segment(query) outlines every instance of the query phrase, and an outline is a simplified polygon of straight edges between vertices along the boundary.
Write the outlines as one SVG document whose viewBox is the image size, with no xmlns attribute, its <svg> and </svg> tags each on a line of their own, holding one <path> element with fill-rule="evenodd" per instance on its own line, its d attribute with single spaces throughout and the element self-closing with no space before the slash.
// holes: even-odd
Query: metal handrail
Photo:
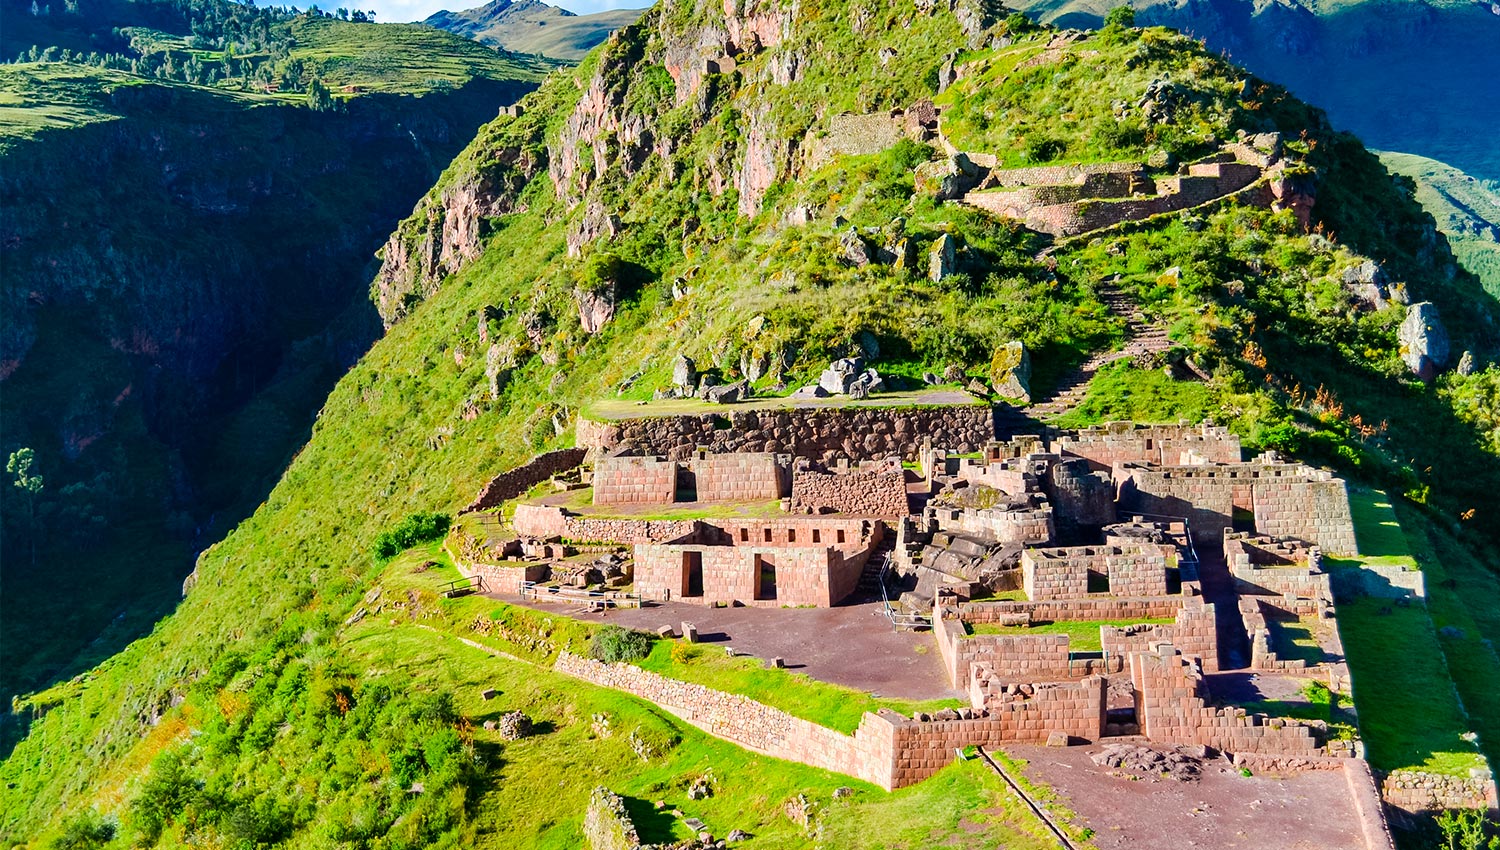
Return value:
<svg viewBox="0 0 1500 850">
<path fill-rule="evenodd" d="M 529 595 L 538 600 L 550 597 L 581 601 L 597 601 L 617 607 L 623 602 L 634 602 L 636 607 L 643 607 L 644 596 L 638 593 L 622 593 L 546 586 L 546 592 L 542 590 L 543 586 L 533 581 L 522 581 L 519 586 L 519 593 L 523 599 Z"/>
</svg>

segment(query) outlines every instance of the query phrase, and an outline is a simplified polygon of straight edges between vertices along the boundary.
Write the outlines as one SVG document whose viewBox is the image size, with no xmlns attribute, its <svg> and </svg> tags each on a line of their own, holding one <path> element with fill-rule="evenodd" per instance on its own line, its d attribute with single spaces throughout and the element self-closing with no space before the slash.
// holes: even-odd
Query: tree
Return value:
<svg viewBox="0 0 1500 850">
<path fill-rule="evenodd" d="M 1135 10 L 1128 4 L 1112 8 L 1105 17 L 1105 26 L 1112 28 L 1130 28 L 1135 26 Z"/>
<path fill-rule="evenodd" d="M 24 447 L 15 451 L 9 457 L 5 469 L 12 477 L 13 486 L 26 493 L 28 498 L 30 551 L 32 567 L 36 566 L 36 496 L 42 492 L 44 485 L 43 476 L 31 473 L 35 462 L 35 454 L 32 448 Z"/>
<path fill-rule="evenodd" d="M 315 77 L 308 82 L 306 97 L 307 105 L 315 112 L 332 111 L 335 107 L 335 102 L 329 90 L 319 78 Z"/>
</svg>

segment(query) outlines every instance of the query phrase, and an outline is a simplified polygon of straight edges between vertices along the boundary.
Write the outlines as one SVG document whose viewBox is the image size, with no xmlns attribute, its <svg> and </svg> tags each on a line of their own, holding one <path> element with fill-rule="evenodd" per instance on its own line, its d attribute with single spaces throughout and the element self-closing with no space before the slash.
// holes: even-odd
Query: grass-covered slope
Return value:
<svg viewBox="0 0 1500 850">
<path fill-rule="evenodd" d="M 1468 270 L 1478 276 L 1491 296 L 1500 297 L 1500 179 L 1483 180 L 1438 161 L 1410 154 L 1381 153 L 1381 161 L 1393 172 L 1415 181 L 1417 200 L 1436 221 L 1439 228 L 1447 237 L 1457 260 Z"/>
<path fill-rule="evenodd" d="M 387 245 L 374 291 L 390 329 L 332 390 L 308 441 L 256 513 L 199 558 L 195 589 L 156 630 L 92 672 L 21 702 L 35 720 L 0 771 L 5 836 L 17 841 L 88 807 L 124 814 L 122 837 L 142 835 L 128 803 L 147 795 L 140 769 L 166 744 L 157 729 L 208 729 L 216 748 L 182 738 L 189 769 L 180 785 L 209 788 L 223 776 L 260 776 L 233 789 L 235 805 L 304 812 L 279 837 L 310 844 L 319 825 L 400 813 L 345 841 L 513 846 L 479 829 L 493 809 L 472 804 L 474 793 L 531 794 L 525 777 L 548 771 L 542 754 L 507 748 L 501 769 L 486 760 L 473 783 L 442 784 L 444 803 L 394 794 L 417 770 L 447 763 L 440 748 L 409 762 L 400 713 L 373 717 L 361 791 L 289 777 L 280 787 L 264 775 L 267 746 L 310 747 L 300 758 L 335 760 L 343 733 L 333 727 L 325 747 L 308 741 L 307 725 L 328 723 L 276 698 L 285 669 L 346 670 L 380 680 L 402 656 L 435 650 L 411 633 L 393 634 L 406 648 L 369 654 L 371 623 L 340 627 L 382 573 L 369 554 L 375 535 L 412 511 L 458 508 L 493 474 L 569 437 L 566 426 L 580 407 L 603 396 L 649 397 L 681 351 L 727 378 L 755 372 L 760 390 L 796 383 L 873 337 L 882 370 L 899 377 L 958 363 L 981 375 L 998 345 L 1021 338 L 1035 351 L 1039 383 L 1120 340 L 1123 329 L 1094 293 L 1108 275 L 1172 328 L 1179 354 L 1212 376 L 1205 382 L 1166 381 L 1157 363 L 1121 368 L 1087 409 L 1102 418 L 1126 403 L 1141 417 L 1175 421 L 1186 404 L 1216 413 L 1255 446 L 1288 450 L 1390 485 L 1473 527 L 1496 523 L 1485 496 L 1500 486 L 1493 448 L 1481 442 L 1495 405 L 1461 420 L 1449 400 L 1483 396 L 1496 371 L 1427 388 L 1401 368 L 1394 310 L 1361 314 L 1336 282 L 1342 270 L 1374 256 L 1417 297 L 1437 301 L 1457 345 L 1490 355 L 1495 307 L 1471 276 L 1442 274 L 1450 255 L 1412 199 L 1355 140 L 1331 130 L 1321 115 L 1167 31 L 1110 29 L 1021 69 L 1015 55 L 1041 53 L 1050 38 L 982 3 L 921 11 L 914 5 L 829 2 L 742 4 L 728 20 L 721 3 L 663 3 L 525 100 L 521 115 L 497 118 L 449 168 Z M 1316 238 L 1303 233 L 1291 213 L 1233 206 L 1152 222 L 1051 248 L 1035 234 L 914 192 L 913 170 L 937 152 L 911 140 L 866 155 L 807 158 L 841 111 L 889 111 L 935 95 L 945 56 L 970 49 L 963 59 L 1013 65 L 1004 78 L 962 77 L 941 97 L 969 142 L 1011 161 L 1043 162 L 1168 153 L 1188 159 L 1241 131 L 1282 131 L 1301 176 L 1317 185 Z M 1186 105 L 1164 126 L 1125 113 L 1101 150 L 1097 131 L 1113 100 L 1140 101 L 1150 80 L 1169 77 Z M 851 225 L 915 244 L 919 269 L 848 263 L 840 241 Z M 160 807 L 167 837 L 214 841 L 230 833 L 183 797 Z M 927 250 L 945 233 L 962 242 L 960 272 L 935 282 L 925 274 Z M 517 808 L 509 835 L 552 828 L 547 809 Z M 850 807 L 857 824 L 897 809 L 877 794 Z M 233 713 L 243 690 L 260 693 L 255 716 Z M 735 69 L 717 74 L 703 61 L 733 52 Z M 867 831 L 869 845 L 900 846 Z M 888 58 L 850 65 L 851 54 Z M 1014 43 L 985 49 L 1002 32 Z"/>
<path fill-rule="evenodd" d="M 482 123 L 535 85 L 546 66 L 511 60 L 460 38 L 422 28 L 303 18 L 285 23 L 303 67 L 315 67 L 339 92 L 322 108 L 310 108 L 306 92 L 258 92 L 237 78 L 208 86 L 148 72 L 140 65 L 205 35 L 179 36 L 170 49 L 164 34 L 119 68 L 74 53 L 48 61 L 0 64 L 0 203 L 5 207 L 0 336 L 0 456 L 30 447 L 43 489 L 33 496 L 5 483 L 0 493 L 5 563 L 0 608 L 0 695 L 31 690 L 85 670 L 144 632 L 174 604 L 196 553 L 254 508 L 274 483 L 334 381 L 374 338 L 379 326 L 363 296 L 372 252 Z M 58 26 L 83 16 L 58 12 Z"/>
</svg>

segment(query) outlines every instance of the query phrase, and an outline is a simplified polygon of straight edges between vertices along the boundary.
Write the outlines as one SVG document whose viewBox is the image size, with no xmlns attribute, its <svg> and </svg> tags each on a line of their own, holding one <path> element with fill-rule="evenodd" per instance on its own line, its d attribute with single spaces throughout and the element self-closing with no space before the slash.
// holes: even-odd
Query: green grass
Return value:
<svg viewBox="0 0 1500 850">
<path fill-rule="evenodd" d="M 1130 420 L 1142 423 L 1174 423 L 1180 420 L 1198 421 L 1215 415 L 1222 410 L 1221 394 L 1214 385 L 1201 382 L 1175 380 L 1163 374 L 1161 370 L 1139 370 L 1125 362 L 1102 369 L 1090 382 L 1086 396 L 1077 408 L 1057 418 L 1053 424 L 1063 428 L 1079 428 L 1114 420 Z"/>
<path fill-rule="evenodd" d="M 1474 747 L 1459 737 L 1472 729 L 1458 700 L 1431 618 L 1422 606 L 1397 607 L 1388 601 L 1367 597 L 1338 603 L 1339 627 L 1354 685 L 1354 699 L 1360 727 L 1372 765 L 1383 771 L 1407 768 L 1459 775 L 1484 763 Z"/>
<path fill-rule="evenodd" d="M 341 86 L 356 85 L 368 91 L 399 93 L 419 93 L 431 91 L 436 86 L 460 86 L 477 77 L 536 79 L 556 66 L 551 61 L 499 53 L 488 47 L 441 30 L 416 24 L 357 24 L 325 18 L 296 18 L 290 26 L 296 46 L 290 54 L 312 64 L 336 94 Z"/>
<path fill-rule="evenodd" d="M 1273 650 L 1281 660 L 1304 660 L 1309 664 L 1319 663 L 1323 658 L 1323 651 L 1317 636 L 1318 622 L 1315 618 L 1301 618 L 1296 620 L 1268 619 Z"/>
<path fill-rule="evenodd" d="M 802 674 L 782 669 L 766 669 L 760 659 L 727 656 L 720 648 L 701 645 L 689 645 L 674 652 L 674 647 L 684 646 L 676 641 L 657 641 L 650 654 L 639 666 L 669 677 L 748 697 L 783 710 L 792 715 L 852 735 L 865 713 L 887 708 L 903 714 L 960 707 L 963 702 L 953 699 L 918 701 L 879 698 L 860 691 L 816 681 Z"/>
<path fill-rule="evenodd" d="M 1390 498 L 1383 490 L 1351 485 L 1349 489 L 1350 510 L 1354 522 L 1360 562 L 1379 565 L 1397 565 L 1415 567 L 1416 564 Z"/>
<path fill-rule="evenodd" d="M 994 623 L 982 623 L 966 624 L 966 637 L 985 635 L 1068 635 L 1070 652 L 1094 652 L 1102 650 L 1100 629 L 1105 626 L 1120 627 L 1136 625 L 1170 624 L 1176 621 L 1171 618 L 1148 618 L 1147 619 L 1125 620 L 1055 621 L 1028 626 L 1004 626 Z"/>
<path fill-rule="evenodd" d="M 654 401 L 643 405 L 631 399 L 602 399 L 591 401 L 584 410 L 585 416 L 596 419 L 616 419 L 667 416 L 717 414 L 723 415 L 746 410 L 774 410 L 794 407 L 881 408 L 944 406 L 955 404 L 980 404 L 984 403 L 959 389 L 951 388 L 880 393 L 863 400 L 833 398 L 804 401 L 778 396 L 758 396 L 748 401 L 729 405 L 715 404 L 696 399 L 678 399 Z M 790 386 L 788 391 L 795 390 L 798 386 Z M 878 369 L 885 364 L 875 363 Z"/>
</svg>

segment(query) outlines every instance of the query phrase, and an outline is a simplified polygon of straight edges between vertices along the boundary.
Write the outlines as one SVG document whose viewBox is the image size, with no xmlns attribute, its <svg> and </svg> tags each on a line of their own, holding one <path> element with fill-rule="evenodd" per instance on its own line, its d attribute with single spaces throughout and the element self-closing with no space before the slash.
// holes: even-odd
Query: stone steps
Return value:
<svg viewBox="0 0 1500 850">
<path fill-rule="evenodd" d="M 1067 373 L 1049 393 L 1038 397 L 1035 403 L 1026 410 L 1031 416 L 1051 418 L 1065 414 L 1078 406 L 1087 395 L 1088 384 L 1100 369 L 1112 363 L 1165 351 L 1172 346 L 1164 328 L 1149 323 L 1141 309 L 1131 297 L 1108 282 L 1100 282 L 1098 296 L 1111 313 L 1124 320 L 1126 328 L 1126 341 L 1121 350 L 1096 353 L 1081 366 Z"/>
</svg>

